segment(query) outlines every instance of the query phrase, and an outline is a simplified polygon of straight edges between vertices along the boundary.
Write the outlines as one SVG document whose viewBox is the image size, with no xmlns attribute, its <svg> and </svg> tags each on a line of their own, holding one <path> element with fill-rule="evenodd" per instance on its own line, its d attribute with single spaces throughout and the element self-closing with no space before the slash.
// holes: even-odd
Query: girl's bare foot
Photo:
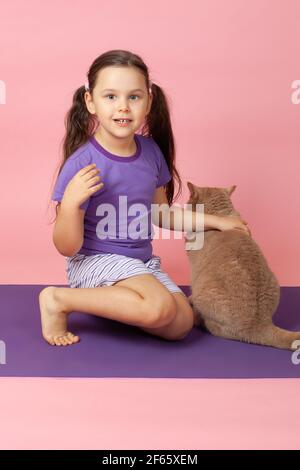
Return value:
<svg viewBox="0 0 300 470">
<path fill-rule="evenodd" d="M 62 311 L 60 306 L 57 301 L 54 294 L 57 288 L 52 286 L 43 289 L 39 295 L 39 301 L 41 317 L 42 333 L 44 338 L 49 344 L 59 346 L 63 345 L 64 346 L 79 342 L 80 338 L 67 331 L 67 320 L 68 314 Z"/>
</svg>

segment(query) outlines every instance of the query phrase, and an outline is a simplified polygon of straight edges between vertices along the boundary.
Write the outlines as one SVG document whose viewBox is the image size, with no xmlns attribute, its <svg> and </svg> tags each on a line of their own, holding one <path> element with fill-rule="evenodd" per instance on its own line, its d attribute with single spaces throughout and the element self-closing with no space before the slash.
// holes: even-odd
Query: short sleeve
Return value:
<svg viewBox="0 0 300 470">
<path fill-rule="evenodd" d="M 158 170 L 158 176 L 157 180 L 156 187 L 165 186 L 172 178 L 171 174 L 168 168 L 166 161 L 162 152 L 160 148 L 153 138 L 152 139 L 152 140 L 157 158 Z"/>
<path fill-rule="evenodd" d="M 65 162 L 57 178 L 54 189 L 51 199 L 55 201 L 61 201 L 64 195 L 65 189 L 69 182 L 77 172 L 90 163 L 91 162 L 83 162 L 79 157 L 73 158 L 69 157 Z M 86 210 L 89 204 L 90 198 L 88 198 L 85 202 L 81 204 L 80 208 Z"/>
</svg>

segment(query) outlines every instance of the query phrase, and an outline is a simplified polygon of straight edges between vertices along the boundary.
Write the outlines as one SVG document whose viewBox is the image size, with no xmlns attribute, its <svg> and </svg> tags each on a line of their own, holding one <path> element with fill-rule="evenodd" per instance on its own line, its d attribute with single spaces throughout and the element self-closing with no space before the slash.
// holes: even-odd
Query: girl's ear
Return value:
<svg viewBox="0 0 300 470">
<path fill-rule="evenodd" d="M 94 104 L 91 96 L 89 92 L 87 91 L 86 91 L 84 96 L 86 105 L 87 108 L 91 115 L 92 114 L 96 114 L 96 112 Z"/>
<path fill-rule="evenodd" d="M 149 95 L 149 99 L 147 108 L 146 113 L 146 117 L 149 113 L 152 105 L 153 98 L 153 94 L 151 92 Z"/>
</svg>

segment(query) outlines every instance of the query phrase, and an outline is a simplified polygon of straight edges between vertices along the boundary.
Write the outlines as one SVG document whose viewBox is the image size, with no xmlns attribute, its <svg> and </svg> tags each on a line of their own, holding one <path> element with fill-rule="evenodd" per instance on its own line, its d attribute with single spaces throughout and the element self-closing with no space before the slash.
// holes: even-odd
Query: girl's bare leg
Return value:
<svg viewBox="0 0 300 470">
<path fill-rule="evenodd" d="M 157 328 L 169 324 L 176 315 L 176 303 L 165 287 L 160 284 L 152 275 L 147 274 L 135 276 L 135 290 L 117 285 L 92 288 L 73 288 L 47 287 L 40 292 L 39 299 L 43 336 L 47 342 L 53 345 L 66 345 L 78 342 L 80 338 L 67 331 L 67 316 L 73 311 L 92 314 L 136 326 Z"/>
</svg>

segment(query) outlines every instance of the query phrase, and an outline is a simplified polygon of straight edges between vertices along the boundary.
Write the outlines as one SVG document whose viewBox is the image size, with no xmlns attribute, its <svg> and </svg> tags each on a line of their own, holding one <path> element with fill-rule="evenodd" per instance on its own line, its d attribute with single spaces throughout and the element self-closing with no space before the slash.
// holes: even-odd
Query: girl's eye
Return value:
<svg viewBox="0 0 300 470">
<path fill-rule="evenodd" d="M 106 97 L 116 96 L 111 94 L 110 95 L 106 95 Z M 140 97 L 137 95 L 132 95 L 130 96 L 134 96 L 138 98 Z"/>
</svg>

